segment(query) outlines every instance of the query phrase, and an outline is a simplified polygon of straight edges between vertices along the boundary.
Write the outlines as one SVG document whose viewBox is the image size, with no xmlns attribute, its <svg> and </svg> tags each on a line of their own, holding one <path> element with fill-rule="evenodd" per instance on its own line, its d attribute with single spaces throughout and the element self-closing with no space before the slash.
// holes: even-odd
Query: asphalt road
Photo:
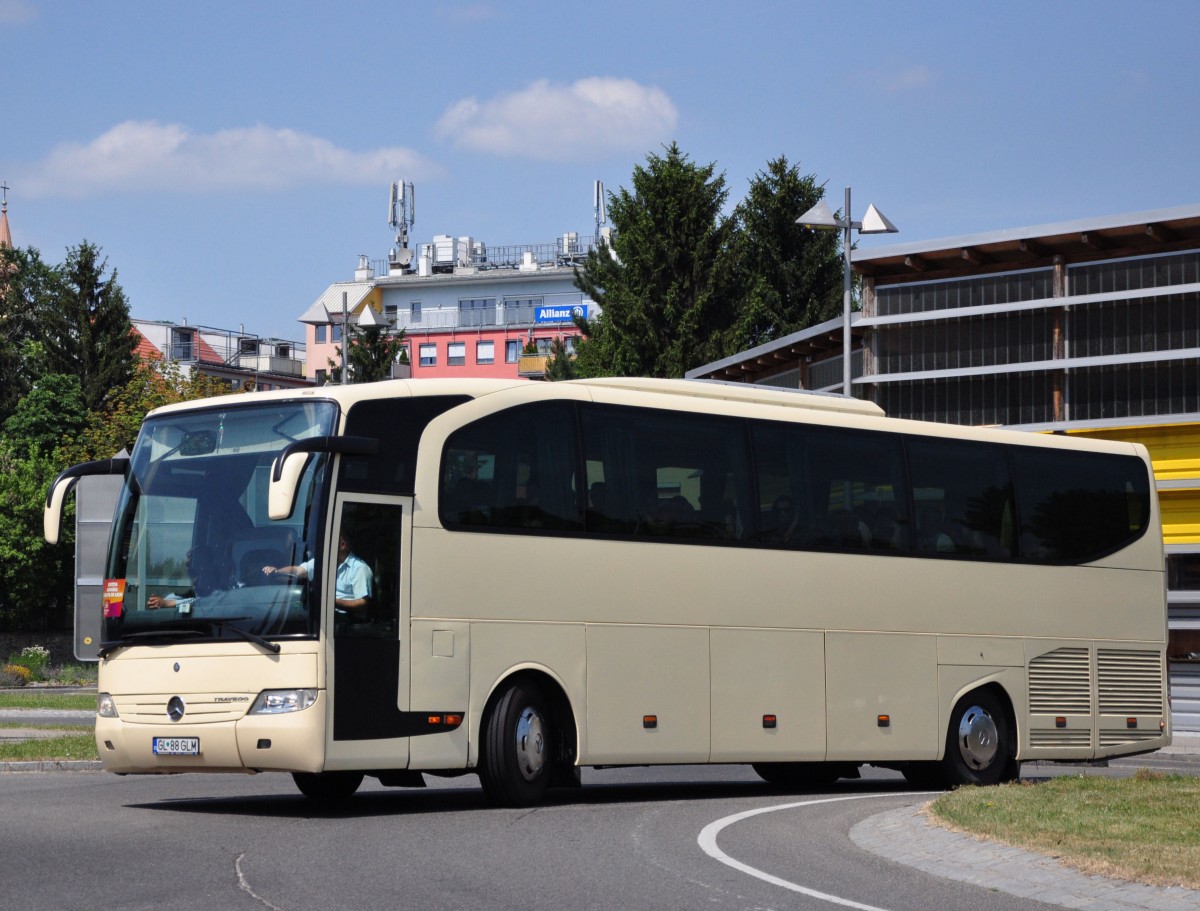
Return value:
<svg viewBox="0 0 1200 911">
<path fill-rule="evenodd" d="M 448 780 L 429 778 L 428 789 L 383 789 L 369 781 L 343 811 L 320 812 L 298 795 L 287 775 L 118 777 L 104 773 L 13 773 L 0 776 L 0 894 L 8 907 L 26 910 L 87 907 L 114 909 L 394 909 L 696 909 L 825 909 L 866 906 L 891 911 L 980 908 L 1003 910 L 1052 907 L 919 872 L 855 847 L 847 833 L 860 819 L 927 799 L 887 772 L 813 795 L 783 795 L 770 791 L 742 767 L 681 767 L 667 769 L 585 770 L 583 790 L 556 793 L 544 807 L 528 810 L 494 809 L 485 803 L 474 776 Z"/>
</svg>

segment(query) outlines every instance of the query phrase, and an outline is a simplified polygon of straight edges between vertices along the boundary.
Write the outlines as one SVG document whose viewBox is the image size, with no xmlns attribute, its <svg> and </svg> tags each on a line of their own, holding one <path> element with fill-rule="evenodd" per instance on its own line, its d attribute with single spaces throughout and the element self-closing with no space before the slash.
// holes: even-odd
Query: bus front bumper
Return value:
<svg viewBox="0 0 1200 911">
<path fill-rule="evenodd" d="M 302 711 L 271 715 L 247 714 L 237 719 L 208 722 L 130 721 L 121 718 L 97 717 L 95 735 L 98 753 L 106 771 L 122 774 L 168 774 L 186 772 L 233 772 L 252 773 L 261 771 L 320 772 L 324 763 L 326 700 L 322 690 L 315 704 Z"/>
</svg>

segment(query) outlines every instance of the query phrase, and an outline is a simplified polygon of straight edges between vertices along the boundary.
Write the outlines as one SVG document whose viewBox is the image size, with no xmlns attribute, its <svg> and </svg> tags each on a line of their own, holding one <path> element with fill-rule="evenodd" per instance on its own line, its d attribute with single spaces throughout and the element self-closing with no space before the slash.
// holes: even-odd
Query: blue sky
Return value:
<svg viewBox="0 0 1200 911">
<path fill-rule="evenodd" d="M 405 178 L 416 185 L 416 242 L 441 234 L 470 235 L 491 245 L 551 242 L 565 231 L 593 233 L 592 182 L 628 188 L 633 167 L 673 140 L 694 160 L 724 171 L 733 206 L 765 162 L 782 154 L 825 183 L 835 209 L 852 185 L 856 217 L 872 202 L 902 229 L 898 237 L 863 240 L 869 246 L 1197 203 L 1200 97 L 1195 71 L 1200 4 L 1192 2 L 855 2 L 553 2 L 243 2 L 0 0 L 0 181 L 6 182 L 15 245 L 35 247 L 52 263 L 83 238 L 102 246 L 137 315 L 302 338 L 298 317 L 332 281 L 351 279 L 358 253 L 382 259 L 393 242 L 386 222 L 388 182 Z"/>
</svg>

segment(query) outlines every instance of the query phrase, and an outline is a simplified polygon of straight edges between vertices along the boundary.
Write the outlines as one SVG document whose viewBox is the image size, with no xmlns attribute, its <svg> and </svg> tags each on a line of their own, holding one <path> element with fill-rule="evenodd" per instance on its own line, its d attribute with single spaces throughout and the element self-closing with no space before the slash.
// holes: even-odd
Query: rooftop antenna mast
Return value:
<svg viewBox="0 0 1200 911">
<path fill-rule="evenodd" d="M 594 202 L 595 236 L 597 244 L 600 238 L 602 226 L 607 225 L 606 200 L 604 186 L 602 181 L 596 180 L 594 184 Z"/>
<path fill-rule="evenodd" d="M 398 181 L 390 185 L 389 217 L 388 223 L 392 230 L 396 232 L 395 238 L 396 246 L 389 255 L 389 264 L 406 270 L 412 261 L 412 252 L 408 245 L 409 241 L 409 231 L 415 221 L 415 190 L 412 182 Z"/>
</svg>

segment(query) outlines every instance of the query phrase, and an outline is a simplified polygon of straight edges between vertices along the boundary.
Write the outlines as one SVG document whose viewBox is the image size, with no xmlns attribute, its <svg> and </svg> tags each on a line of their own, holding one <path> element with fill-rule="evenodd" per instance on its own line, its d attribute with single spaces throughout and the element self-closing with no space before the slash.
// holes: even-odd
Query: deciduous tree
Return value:
<svg viewBox="0 0 1200 911">
<path fill-rule="evenodd" d="M 25 249 L 0 247 L 0 423 L 12 413 L 19 400 L 29 389 L 35 376 L 46 365 L 31 363 L 28 344 L 47 338 L 58 339 L 62 334 L 61 315 L 55 306 L 59 283 L 57 270 L 43 261 L 38 251 L 32 247 Z"/>
<path fill-rule="evenodd" d="M 122 450 L 131 451 L 144 418 L 150 410 L 165 405 L 215 396 L 233 394 L 225 383 L 195 371 L 185 375 L 177 363 L 154 358 L 135 358 L 132 376 L 124 385 L 112 391 L 103 408 L 89 412 L 84 428 L 78 436 L 60 447 L 57 456 L 63 467 L 75 463 L 111 457 Z"/>
</svg>

